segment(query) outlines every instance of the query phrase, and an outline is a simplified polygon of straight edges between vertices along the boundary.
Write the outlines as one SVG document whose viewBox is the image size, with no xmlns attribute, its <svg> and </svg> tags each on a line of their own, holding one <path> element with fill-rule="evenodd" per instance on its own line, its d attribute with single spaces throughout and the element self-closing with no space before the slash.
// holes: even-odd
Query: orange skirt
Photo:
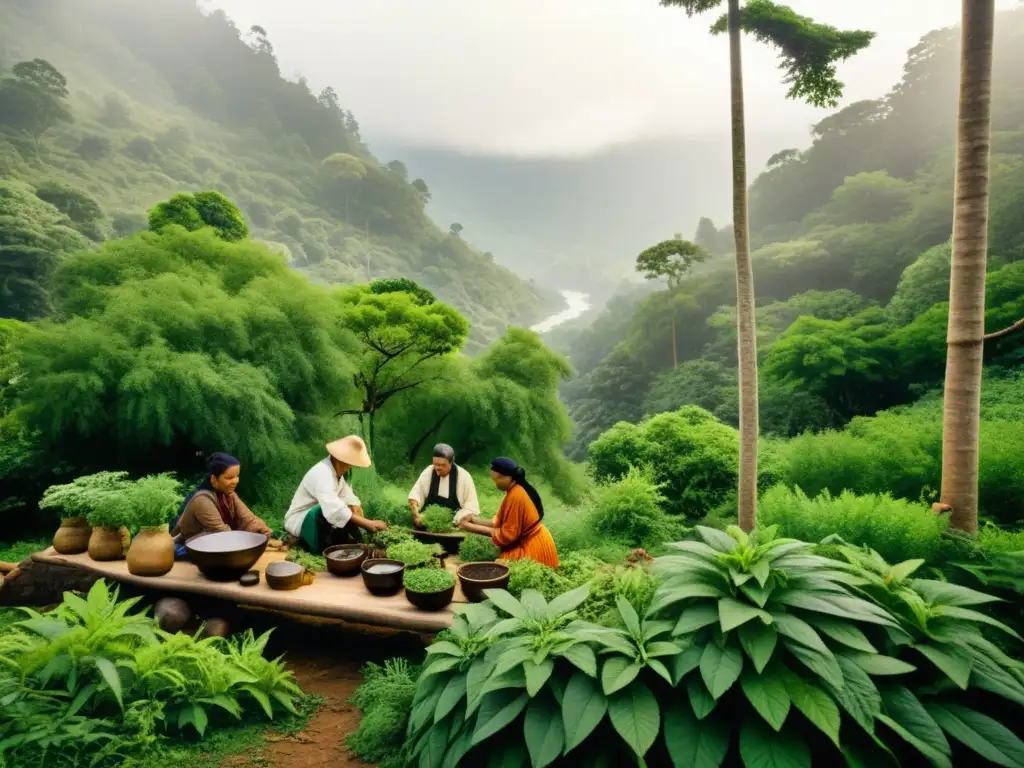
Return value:
<svg viewBox="0 0 1024 768">
<path fill-rule="evenodd" d="M 556 569 L 559 565 L 559 559 L 554 540 L 547 528 L 541 523 L 525 542 L 521 542 L 518 546 L 501 552 L 499 559 L 513 561 L 524 559 L 530 559 Z"/>
</svg>

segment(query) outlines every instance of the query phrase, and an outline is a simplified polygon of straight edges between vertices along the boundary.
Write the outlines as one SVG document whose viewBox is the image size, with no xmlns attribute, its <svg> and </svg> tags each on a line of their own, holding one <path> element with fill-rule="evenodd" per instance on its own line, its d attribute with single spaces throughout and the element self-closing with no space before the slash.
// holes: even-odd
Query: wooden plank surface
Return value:
<svg viewBox="0 0 1024 768">
<path fill-rule="evenodd" d="M 273 590 L 263 581 L 262 572 L 267 564 L 285 558 L 285 552 L 265 552 L 253 568 L 261 572 L 260 584 L 245 588 L 237 582 L 218 582 L 207 580 L 192 563 L 177 561 L 169 573 L 160 577 L 143 577 L 130 574 L 125 560 L 106 562 L 93 561 L 87 554 L 62 555 L 49 548 L 31 556 L 37 562 L 76 567 L 99 573 L 108 578 L 152 590 L 198 594 L 230 601 L 242 606 L 259 606 L 286 612 L 346 620 L 354 623 L 420 632 L 434 633 L 450 627 L 454 615 L 450 607 L 438 612 L 420 611 L 410 604 L 403 593 L 388 597 L 375 597 L 367 591 L 360 575 L 340 579 L 328 573 L 316 574 L 312 584 L 290 591 Z M 454 602 L 467 602 L 457 583 Z M 446 568 L 454 574 L 457 564 L 449 561 Z"/>
</svg>

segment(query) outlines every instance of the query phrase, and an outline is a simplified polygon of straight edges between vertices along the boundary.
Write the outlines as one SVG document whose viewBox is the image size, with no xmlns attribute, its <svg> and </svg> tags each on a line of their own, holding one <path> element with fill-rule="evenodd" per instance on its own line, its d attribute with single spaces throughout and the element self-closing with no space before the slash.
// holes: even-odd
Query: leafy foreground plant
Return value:
<svg viewBox="0 0 1024 768">
<path fill-rule="evenodd" d="M 164 634 L 152 618 L 131 612 L 138 600 L 118 601 L 118 594 L 99 580 L 85 598 L 66 592 L 63 603 L 47 616 L 22 608 L 29 618 L 12 625 L 0 637 L 0 756 L 11 765 L 88 766 L 121 765 L 126 759 L 162 749 L 167 735 L 188 730 L 202 736 L 210 727 L 240 719 L 248 709 L 258 708 L 271 719 L 282 709 L 294 714 L 302 693 L 281 661 L 263 657 L 269 633 L 256 638 L 251 631 L 231 640 Z"/>
<path fill-rule="evenodd" d="M 362 712 L 359 728 L 347 738 L 346 745 L 355 755 L 365 762 L 378 763 L 381 768 L 402 768 L 406 763 L 408 750 L 405 737 L 410 712 L 416 688 L 416 677 L 419 670 L 408 663 L 404 658 L 388 660 L 383 666 L 370 663 L 363 668 L 364 682 L 355 692 L 350 703 Z"/>
<path fill-rule="evenodd" d="M 894 684 L 879 685 L 883 712 L 876 717 L 906 743 L 898 746 L 920 753 L 934 766 L 950 766 L 977 758 L 950 744 L 949 738 L 996 765 L 1024 766 L 1024 743 L 998 719 L 1018 725 L 1022 711 L 1006 712 L 1010 702 L 1024 707 L 1024 664 L 1009 656 L 983 633 L 992 630 L 1004 638 L 1021 639 L 1013 629 L 977 609 L 1001 599 L 945 581 L 912 578 L 925 561 L 918 559 L 890 565 L 877 552 L 843 545 L 839 549 L 859 578 L 857 589 L 889 610 L 899 621 L 901 632 L 889 632 L 885 650 L 913 674 Z"/>
</svg>

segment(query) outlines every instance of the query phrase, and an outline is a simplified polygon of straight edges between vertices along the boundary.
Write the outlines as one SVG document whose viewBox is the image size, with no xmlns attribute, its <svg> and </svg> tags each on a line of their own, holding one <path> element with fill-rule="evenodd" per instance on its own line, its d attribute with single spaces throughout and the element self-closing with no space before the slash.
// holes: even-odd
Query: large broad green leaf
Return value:
<svg viewBox="0 0 1024 768">
<path fill-rule="evenodd" d="M 710 643 L 704 647 L 700 662 L 701 675 L 709 692 L 716 700 L 726 693 L 738 679 L 743 667 L 743 656 L 738 646 L 732 643 L 727 643 L 724 649 L 720 649 L 715 643 Z"/>
<path fill-rule="evenodd" d="M 928 712 L 945 732 L 990 762 L 1010 768 L 1018 768 L 1024 765 L 1024 742 L 999 722 L 981 713 L 959 705 L 930 702 L 925 705 Z"/>
<path fill-rule="evenodd" d="M 610 695 L 622 689 L 633 682 L 643 667 L 641 664 L 620 656 L 609 656 L 604 664 L 601 674 L 603 690 L 606 695 Z"/>
<path fill-rule="evenodd" d="M 838 706 L 829 694 L 789 670 L 785 670 L 783 677 L 787 692 L 794 706 L 812 723 L 828 736 L 836 746 L 840 746 L 839 740 L 841 717 Z"/>
<path fill-rule="evenodd" d="M 855 597 L 787 590 L 773 594 L 772 601 L 792 607 L 813 612 L 887 626 L 899 626 L 886 611 L 864 600 Z"/>
<path fill-rule="evenodd" d="M 1024 687 L 1019 680 L 997 664 L 988 659 L 976 655 L 973 660 L 972 685 L 994 693 L 1024 706 Z"/>
<path fill-rule="evenodd" d="M 703 653 L 703 646 L 697 645 L 691 645 L 672 660 L 673 683 L 677 686 L 684 677 L 698 667 Z"/>
<path fill-rule="evenodd" d="M 531 660 L 533 656 L 533 651 L 528 647 L 518 647 L 501 654 L 496 660 L 494 670 L 494 675 L 502 675 L 511 670 L 524 664 L 527 660 Z"/>
<path fill-rule="evenodd" d="M 856 653 L 844 654 L 871 676 L 890 676 L 906 674 L 915 671 L 916 667 L 898 659 L 880 654 Z"/>
<path fill-rule="evenodd" d="M 463 657 L 463 652 L 459 647 L 450 641 L 438 641 L 433 643 L 428 647 L 426 652 L 428 656 L 440 654 L 458 657 Z"/>
<path fill-rule="evenodd" d="M 733 551 L 737 546 L 737 542 L 731 537 L 723 531 L 705 526 L 697 525 L 695 530 L 709 546 L 721 553 L 728 553 Z"/>
<path fill-rule="evenodd" d="M 477 722 L 472 741 L 473 746 L 477 744 L 508 726 L 523 710 L 531 699 L 524 690 L 499 690 L 485 696 L 477 715 Z"/>
<path fill-rule="evenodd" d="M 639 618 L 635 610 L 626 598 L 621 595 L 616 595 L 616 606 L 626 628 L 629 633 L 635 636 L 640 636 L 642 633 Z"/>
<path fill-rule="evenodd" d="M 827 686 L 829 691 L 842 708 L 863 728 L 869 733 L 873 733 L 875 716 L 881 709 L 881 696 L 871 678 L 858 665 L 840 655 L 837 659 L 843 674 L 844 682 L 842 686 Z"/>
<path fill-rule="evenodd" d="M 668 547 L 678 550 L 697 556 L 704 560 L 718 563 L 719 551 L 702 542 L 692 541 L 671 542 Z"/>
<path fill-rule="evenodd" d="M 607 701 L 596 680 L 581 672 L 575 672 L 568 685 L 562 703 L 562 719 L 567 753 L 584 741 L 602 720 L 607 710 Z"/>
<path fill-rule="evenodd" d="M 584 603 L 589 595 L 590 588 L 588 583 L 555 597 L 547 607 L 547 615 L 549 619 L 556 618 L 577 608 Z"/>
<path fill-rule="evenodd" d="M 122 685 L 118 671 L 114 664 L 110 659 L 100 656 L 87 657 L 96 667 L 108 687 L 120 706 L 123 706 L 122 695 Z"/>
<path fill-rule="evenodd" d="M 702 720 L 708 716 L 714 709 L 717 702 L 707 690 L 704 684 L 698 677 L 694 676 L 689 678 L 686 684 L 688 697 L 693 711 L 698 720 Z"/>
<path fill-rule="evenodd" d="M 967 653 L 955 648 L 950 649 L 924 644 L 912 646 L 930 661 L 952 681 L 963 690 L 967 690 L 972 668 L 972 659 Z"/>
<path fill-rule="evenodd" d="M 835 656 L 811 649 L 789 640 L 784 640 L 784 644 L 788 651 L 816 675 L 828 684 L 835 687 L 843 685 L 843 674 Z"/>
<path fill-rule="evenodd" d="M 718 609 L 720 626 L 723 633 L 728 632 L 756 618 L 764 624 L 772 624 L 772 615 L 763 610 L 729 597 L 718 600 Z"/>
<path fill-rule="evenodd" d="M 775 627 L 780 634 L 819 652 L 831 656 L 831 652 L 811 625 L 792 614 L 784 613 L 773 613 Z"/>
<path fill-rule="evenodd" d="M 676 701 L 664 712 L 663 723 L 664 741 L 674 768 L 719 768 L 724 760 L 728 750 L 730 737 L 729 728 L 714 720 L 698 721 L 685 701 Z"/>
<path fill-rule="evenodd" d="M 417 692 L 409 719 L 409 733 L 415 733 L 433 721 L 433 717 L 437 702 L 451 678 L 437 676 L 430 679 L 428 688 L 423 687 L 428 684 L 421 678 L 417 685 Z M 421 689 L 427 691 L 421 697 Z M 456 673 L 455 677 L 461 677 L 460 673 Z"/>
<path fill-rule="evenodd" d="M 470 748 L 471 744 L 473 729 L 471 723 L 463 721 L 458 734 L 454 739 L 449 738 L 450 743 L 441 768 L 457 768 L 462 759 Z"/>
<path fill-rule="evenodd" d="M 713 603 L 695 605 L 682 611 L 673 631 L 674 635 L 689 634 L 719 621 L 719 610 L 717 605 Z"/>
<path fill-rule="evenodd" d="M 776 733 L 769 729 L 759 718 L 748 718 L 743 725 L 740 736 L 740 755 L 745 768 L 811 768 L 811 755 L 806 743 L 790 731 Z"/>
<path fill-rule="evenodd" d="M 777 643 L 777 631 L 774 626 L 761 624 L 760 622 L 752 622 L 740 627 L 738 634 L 741 646 L 753 663 L 758 673 L 762 672 L 771 659 Z"/>
<path fill-rule="evenodd" d="M 941 729 L 914 694 L 902 685 L 883 691 L 882 696 L 885 714 L 877 717 L 928 758 L 938 765 L 943 766 L 951 765 L 950 759 L 951 749 Z"/>
<path fill-rule="evenodd" d="M 726 595 L 719 587 L 700 583 L 691 583 L 679 586 L 666 586 L 659 588 L 654 597 L 646 615 L 652 616 L 669 606 L 687 599 L 696 598 L 712 598 L 717 599 Z"/>
<path fill-rule="evenodd" d="M 925 563 L 925 559 L 912 559 L 893 565 L 890 570 L 890 575 L 893 581 L 900 582 L 907 578 L 921 567 Z"/>
<path fill-rule="evenodd" d="M 520 602 L 525 610 L 528 617 L 535 620 L 544 620 L 548 615 L 548 607 L 547 602 L 541 593 L 534 589 L 524 589 L 520 597 Z"/>
<path fill-rule="evenodd" d="M 778 665 L 771 665 L 760 675 L 749 670 L 742 675 L 740 683 L 746 697 L 761 716 L 775 731 L 780 731 L 790 710 L 790 697 L 783 679 L 778 672 Z"/>
<path fill-rule="evenodd" d="M 876 649 L 861 630 L 855 625 L 848 621 L 818 614 L 808 614 L 805 619 L 820 632 L 839 643 L 853 649 L 868 653 L 877 653 Z"/>
<path fill-rule="evenodd" d="M 770 575 L 771 567 L 771 562 L 767 559 L 761 559 L 754 563 L 750 568 L 750 572 L 761 587 L 765 586 Z"/>
<path fill-rule="evenodd" d="M 955 606 L 943 606 L 937 610 L 944 616 L 956 618 L 979 623 L 986 624 L 1014 637 L 1019 640 L 1021 639 L 1020 635 L 1009 626 L 983 613 L 966 608 Z"/>
<path fill-rule="evenodd" d="M 527 612 L 522 603 L 505 590 L 499 589 L 488 589 L 483 592 L 490 602 L 497 608 L 510 616 L 522 619 L 527 617 Z"/>
<path fill-rule="evenodd" d="M 418 764 L 420 768 L 439 768 L 442 764 L 449 745 L 449 737 L 451 729 L 451 722 L 446 720 L 433 726 L 420 743 L 419 758 Z"/>
<path fill-rule="evenodd" d="M 463 675 L 455 675 L 448 682 L 437 702 L 436 709 L 434 715 L 434 723 L 438 722 L 449 714 L 462 699 L 466 695 L 467 687 L 467 677 Z"/>
<path fill-rule="evenodd" d="M 486 684 L 494 677 L 493 673 L 495 665 L 481 655 L 473 661 L 466 675 L 465 686 L 466 690 L 467 706 L 470 712 L 474 711 L 484 692 Z"/>
<path fill-rule="evenodd" d="M 764 585 L 757 584 L 752 582 L 744 583 L 740 588 L 744 595 L 754 602 L 759 608 L 765 608 L 769 599 L 774 592 L 776 584 L 774 576 L 770 576 Z"/>
<path fill-rule="evenodd" d="M 550 659 L 544 659 L 541 663 L 537 664 L 530 660 L 524 661 L 524 668 L 527 692 L 530 697 L 534 697 L 543 687 L 551 675 L 554 669 L 554 662 Z"/>
<path fill-rule="evenodd" d="M 528 706 L 524 720 L 524 735 L 533 768 L 544 768 L 560 756 L 565 745 L 565 740 L 560 710 L 550 696 L 545 695 L 535 698 Z"/>
<path fill-rule="evenodd" d="M 596 657 L 593 650 L 588 646 L 582 643 L 579 643 L 567 649 L 562 655 L 566 659 L 576 667 L 592 677 L 596 677 L 597 673 L 597 666 Z"/>
<path fill-rule="evenodd" d="M 610 698 L 608 710 L 611 721 L 615 729 L 636 755 L 642 757 L 652 746 L 660 730 L 660 711 L 654 695 L 644 683 L 637 681 L 624 690 Z"/>
<path fill-rule="evenodd" d="M 930 603 L 935 604 L 962 606 L 980 605 L 999 601 L 1000 598 L 970 589 L 956 584 L 934 580 L 917 579 L 910 583 L 912 587 Z"/>
</svg>

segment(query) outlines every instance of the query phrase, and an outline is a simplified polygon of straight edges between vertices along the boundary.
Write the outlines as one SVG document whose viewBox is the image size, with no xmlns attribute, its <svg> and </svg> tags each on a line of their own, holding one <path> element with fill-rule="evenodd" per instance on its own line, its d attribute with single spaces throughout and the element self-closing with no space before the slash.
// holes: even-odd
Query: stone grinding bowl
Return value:
<svg viewBox="0 0 1024 768">
<path fill-rule="evenodd" d="M 261 533 L 242 531 L 227 531 L 206 534 L 196 537 L 185 543 L 190 561 L 195 564 L 206 578 L 215 581 L 236 581 L 245 573 L 250 570 L 266 549 L 269 539 Z"/>
<path fill-rule="evenodd" d="M 345 544 L 330 547 L 323 551 L 323 555 L 328 570 L 332 575 L 340 577 L 354 576 L 360 572 L 361 565 L 367 557 L 367 550 L 364 545 L 354 544 Z M 345 555 L 340 557 L 338 553 Z"/>
<path fill-rule="evenodd" d="M 397 594 L 403 587 L 405 564 L 397 560 L 382 558 L 378 559 L 365 559 L 360 567 L 364 585 L 371 594 L 378 596 L 387 596 Z M 379 565 L 398 566 L 395 570 L 388 573 L 373 573 L 367 570 Z"/>
<path fill-rule="evenodd" d="M 510 577 L 510 570 L 508 566 L 500 563 L 492 562 L 469 562 L 458 567 L 457 574 L 464 595 L 468 601 L 475 603 L 482 602 L 487 599 L 484 590 L 491 589 L 507 589 Z"/>
</svg>

